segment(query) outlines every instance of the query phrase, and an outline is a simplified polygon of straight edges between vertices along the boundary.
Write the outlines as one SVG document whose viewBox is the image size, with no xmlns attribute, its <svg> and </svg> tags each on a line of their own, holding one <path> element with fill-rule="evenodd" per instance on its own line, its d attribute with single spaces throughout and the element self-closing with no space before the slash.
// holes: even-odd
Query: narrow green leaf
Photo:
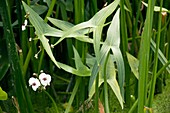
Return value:
<svg viewBox="0 0 170 113">
<path fill-rule="evenodd" d="M 1 86 L 0 89 L 0 100 L 7 100 L 8 97 L 6 92 L 2 90 Z"/>
<path fill-rule="evenodd" d="M 168 61 L 160 49 L 158 51 L 158 57 L 162 64 L 165 65 Z M 156 47 L 156 46 L 155 42 L 151 39 L 151 48 L 155 53 Z M 168 66 L 167 66 L 166 70 L 167 70 L 169 74 L 170 72 L 170 65 Z"/>
<path fill-rule="evenodd" d="M 138 90 L 139 88 L 138 93 L 138 100 L 139 98 L 138 105 L 138 113 L 143 113 L 144 111 L 144 107 L 146 104 L 147 93 L 147 89 L 146 87 L 148 80 L 147 82 L 148 75 L 149 65 L 150 49 L 150 42 L 152 30 L 153 19 L 153 15 L 154 11 L 155 0 L 148 0 L 148 5 L 146 17 L 144 28 L 143 32 L 142 32 L 140 48 L 139 53 L 139 75 Z"/>
<path fill-rule="evenodd" d="M 33 26 L 35 27 L 36 33 L 38 36 L 40 34 L 41 36 L 44 32 L 45 28 L 48 28 L 50 26 L 46 23 L 45 23 L 43 19 L 34 11 L 26 4 L 24 4 L 26 3 L 22 1 L 22 3 L 24 7 L 26 13 L 30 15 L 28 17 Z"/>
<path fill-rule="evenodd" d="M 112 20 L 112 21 L 108 29 L 107 33 L 107 37 L 105 42 L 108 46 L 119 47 L 120 43 L 120 20 L 119 19 L 120 9 L 118 9 Z"/>
<path fill-rule="evenodd" d="M 116 70 L 114 64 L 114 63 L 111 58 L 109 58 L 107 66 L 107 81 L 110 86 L 115 94 L 123 110 L 123 100 L 120 89 L 119 85 L 116 79 Z"/>
<path fill-rule="evenodd" d="M 52 24 L 61 29 L 64 31 L 69 29 L 75 25 L 69 22 L 57 19 L 51 18 L 52 17 L 47 17 L 47 18 Z"/>
<path fill-rule="evenodd" d="M 64 31 L 66 31 L 71 28 L 75 26 L 75 25 L 69 22 L 57 19 L 51 18 L 52 17 L 47 17 L 48 20 L 54 25 Z M 87 28 L 85 29 L 80 30 L 77 32 L 75 33 L 83 34 L 87 34 L 93 31 L 91 30 L 93 29 Z M 74 33 L 73 32 L 73 34 L 74 34 Z"/>
<path fill-rule="evenodd" d="M 100 42 L 102 34 L 103 27 L 102 26 L 98 26 L 94 29 L 93 33 L 94 45 L 93 43 L 95 55 L 97 60 L 97 63 L 99 63 L 100 55 Z"/>
<path fill-rule="evenodd" d="M 89 68 L 85 66 L 81 60 L 81 59 L 77 51 L 73 45 L 74 56 L 75 58 L 75 63 L 76 69 L 82 73 L 83 74 L 90 75 L 91 74 Z"/>
<path fill-rule="evenodd" d="M 51 50 L 51 48 L 48 42 L 50 41 L 43 35 L 39 35 L 39 38 L 42 43 L 44 48 L 51 59 L 55 64 L 56 66 L 60 68 L 60 67 L 55 59 Z"/>
<path fill-rule="evenodd" d="M 120 48 L 112 47 L 111 49 L 113 53 L 117 66 L 118 72 L 118 79 L 119 83 L 122 96 L 124 97 L 124 87 L 125 73 L 124 62 L 122 54 L 120 50 Z"/>
<path fill-rule="evenodd" d="M 56 43 L 54 44 L 56 45 L 64 39 L 67 38 L 74 38 L 81 41 L 91 43 L 93 43 L 93 40 L 87 36 L 83 35 L 91 32 L 92 32 L 92 29 L 88 28 L 80 30 L 79 31 L 71 34 L 64 38 L 60 38 L 60 40 Z M 53 24 L 57 27 L 63 30 L 64 31 L 66 31 L 74 26 L 73 24 L 66 21 L 62 21 L 62 20 L 55 19 L 48 17 L 47 19 Z M 47 28 L 45 35 L 48 36 L 62 37 L 63 33 L 59 34 L 57 34 L 54 30 L 53 32 L 50 28 L 49 31 Z"/>
<path fill-rule="evenodd" d="M 58 62 L 57 61 L 58 65 L 62 68 L 61 69 L 65 70 L 65 71 L 78 76 L 83 76 L 81 77 L 85 76 L 83 77 L 87 76 L 89 76 L 92 75 L 88 72 L 89 73 L 85 72 L 81 71 L 83 70 L 78 70 L 72 67 L 62 63 Z"/>
<path fill-rule="evenodd" d="M 139 64 L 139 60 L 130 54 L 129 53 L 125 53 L 127 54 L 127 57 L 131 70 L 137 79 L 139 79 L 139 69 L 138 71 Z"/>
</svg>

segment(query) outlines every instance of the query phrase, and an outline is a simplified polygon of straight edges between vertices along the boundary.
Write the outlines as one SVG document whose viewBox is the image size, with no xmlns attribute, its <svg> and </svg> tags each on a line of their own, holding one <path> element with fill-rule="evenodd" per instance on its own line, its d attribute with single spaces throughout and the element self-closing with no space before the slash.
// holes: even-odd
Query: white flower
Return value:
<svg viewBox="0 0 170 113">
<path fill-rule="evenodd" d="M 41 86 L 40 82 L 37 78 L 31 77 L 29 80 L 29 86 L 32 86 L 32 88 L 35 92 L 37 89 L 37 87 L 38 89 L 40 85 Z"/>
<path fill-rule="evenodd" d="M 51 80 L 51 76 L 48 74 L 42 73 L 39 75 L 39 79 L 42 85 L 46 87 L 48 85 L 50 85 Z"/>
<path fill-rule="evenodd" d="M 25 20 L 23 25 L 22 26 L 22 31 L 24 31 L 25 30 L 28 23 L 28 22 L 29 21 Z"/>
<path fill-rule="evenodd" d="M 22 30 L 23 32 L 26 28 L 26 26 L 24 25 L 22 25 Z"/>
</svg>

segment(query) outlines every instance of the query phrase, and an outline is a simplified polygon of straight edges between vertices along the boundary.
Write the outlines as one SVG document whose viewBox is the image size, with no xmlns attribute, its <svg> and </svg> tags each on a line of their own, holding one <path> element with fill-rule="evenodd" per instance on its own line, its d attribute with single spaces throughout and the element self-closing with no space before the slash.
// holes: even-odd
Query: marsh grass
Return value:
<svg viewBox="0 0 170 113">
<path fill-rule="evenodd" d="M 165 90 L 169 88 L 170 63 L 170 40 L 168 37 L 170 36 L 169 13 L 168 0 L 150 0 L 143 2 L 140 0 L 103 0 L 99 1 L 95 0 L 32 0 L 34 1 L 26 0 L 21 2 L 21 0 L 0 0 L 0 34 L 2 38 L 0 38 L 0 86 L 5 93 L 0 93 L 0 107 L 0 111 L 9 112 L 34 113 L 62 113 L 75 112 L 89 113 L 93 112 L 98 113 L 127 113 L 132 113 L 157 112 L 166 104 L 169 109 L 169 102 L 162 103 L 158 105 L 158 101 L 162 102 L 164 98 L 170 96 Z M 28 81 L 30 77 L 34 76 L 33 73 L 39 74 L 41 70 L 52 75 L 52 82 L 45 92 L 41 90 L 34 92 L 29 86 Z M 26 18 L 29 22 L 23 32 L 21 26 L 22 26 Z M 5 96 L 6 92 L 9 95 L 7 101 Z M 28 41 L 31 36 L 32 41 Z M 37 55 L 37 59 L 33 56 Z"/>
</svg>

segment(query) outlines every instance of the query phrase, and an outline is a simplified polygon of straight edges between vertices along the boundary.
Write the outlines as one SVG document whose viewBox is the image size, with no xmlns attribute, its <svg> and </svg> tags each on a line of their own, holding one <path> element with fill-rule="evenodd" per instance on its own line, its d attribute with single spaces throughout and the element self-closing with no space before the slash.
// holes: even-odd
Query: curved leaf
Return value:
<svg viewBox="0 0 170 113">
<path fill-rule="evenodd" d="M 7 100 L 8 97 L 6 92 L 2 90 L 1 86 L 0 89 L 0 100 Z"/>
</svg>

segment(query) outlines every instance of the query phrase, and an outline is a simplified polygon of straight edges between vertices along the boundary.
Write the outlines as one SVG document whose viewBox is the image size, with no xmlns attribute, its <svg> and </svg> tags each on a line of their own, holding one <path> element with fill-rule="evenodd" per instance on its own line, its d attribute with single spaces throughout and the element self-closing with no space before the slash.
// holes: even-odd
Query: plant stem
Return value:
<svg viewBox="0 0 170 113">
<path fill-rule="evenodd" d="M 49 17 L 51 15 L 56 2 L 56 0 L 52 0 L 49 8 L 44 20 L 46 23 L 48 21 L 47 17 Z"/>
<path fill-rule="evenodd" d="M 161 28 L 161 24 L 162 16 L 161 11 L 162 13 L 162 8 L 163 0 L 161 0 L 160 7 L 161 7 L 159 15 L 158 31 L 157 39 L 156 48 L 155 54 L 154 57 L 155 55 L 154 59 L 154 63 L 153 76 L 151 84 L 151 88 L 149 93 L 148 106 L 148 107 L 152 107 L 153 100 L 155 89 L 156 80 L 157 76 L 156 77 L 157 72 L 158 62 L 158 52 L 160 43 L 160 39 L 161 31 L 160 32 Z"/>
<path fill-rule="evenodd" d="M 109 55 L 108 53 L 104 66 L 104 95 L 105 105 L 105 109 L 106 113 L 110 113 L 108 99 L 108 94 L 107 81 L 107 66 Z"/>
<path fill-rule="evenodd" d="M 138 99 L 137 99 L 132 106 L 128 112 L 129 113 L 134 113 L 134 112 L 137 107 L 138 103 Z"/>
<path fill-rule="evenodd" d="M 64 113 L 68 113 L 72 104 L 73 101 L 78 89 L 81 79 L 80 77 L 77 77 L 76 83 L 73 89 L 72 94 L 69 100 L 68 105 Z"/>
<path fill-rule="evenodd" d="M 99 98 L 99 88 L 98 90 L 99 82 L 99 74 L 97 74 L 95 85 L 95 113 L 99 113 L 99 100 L 98 102 Z"/>
<path fill-rule="evenodd" d="M 54 106 L 56 113 L 59 113 L 58 108 L 55 101 L 54 100 L 48 92 L 44 90 L 44 92 L 51 100 Z"/>
</svg>

